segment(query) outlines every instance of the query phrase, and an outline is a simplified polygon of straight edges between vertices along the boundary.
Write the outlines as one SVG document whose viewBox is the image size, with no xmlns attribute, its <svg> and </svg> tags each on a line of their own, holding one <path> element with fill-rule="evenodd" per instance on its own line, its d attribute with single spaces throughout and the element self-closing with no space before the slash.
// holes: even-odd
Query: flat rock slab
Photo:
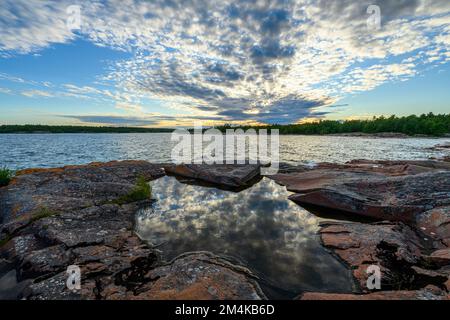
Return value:
<svg viewBox="0 0 450 320">
<path fill-rule="evenodd" d="M 107 271 L 98 263 L 91 262 L 82 267 L 83 278 L 80 291 L 70 291 L 66 286 L 67 274 L 62 272 L 44 280 L 32 284 L 29 289 L 32 294 L 27 297 L 34 300 L 77 299 L 128 300 L 219 300 L 227 299 L 244 300 L 261 300 L 266 298 L 250 271 L 244 268 L 236 266 L 210 253 L 204 252 L 187 253 L 175 259 L 169 264 L 157 267 L 147 264 L 143 261 L 136 260 L 126 268 L 122 268 L 117 272 L 108 276 L 94 277 L 95 274 L 103 274 Z"/>
<path fill-rule="evenodd" d="M 441 242 L 444 246 L 450 247 L 450 206 L 446 206 L 442 207 L 439 207 L 422 213 L 416 216 L 416 224 L 419 229 L 425 234 L 436 242 Z M 435 245 L 438 246 L 438 243 Z"/>
<path fill-rule="evenodd" d="M 313 165 L 301 165 L 295 166 L 287 164 L 280 164 L 279 175 L 267 176 L 280 184 L 286 186 L 288 190 L 300 193 L 314 191 L 318 189 L 348 182 L 371 180 L 382 180 L 387 177 L 412 175 L 439 170 L 450 170 L 450 164 L 446 162 L 442 161 L 425 160 L 421 161 L 384 161 L 362 160 L 354 160 L 344 164 L 328 163 L 320 163 Z"/>
<path fill-rule="evenodd" d="M 279 174 L 269 177 L 289 190 L 298 194 L 292 196 L 290 199 L 300 204 L 311 205 L 342 211 L 360 216 L 384 220 L 414 222 L 417 214 L 449 203 L 450 193 L 450 164 L 442 161 L 383 161 L 355 160 L 344 164 L 320 163 L 315 166 L 282 166 Z"/>
<path fill-rule="evenodd" d="M 430 256 L 430 260 L 437 265 L 450 266 L 450 248 L 445 248 L 447 249 L 442 249 L 434 251 Z"/>
<path fill-rule="evenodd" d="M 28 169 L 19 171 L 8 186 L 0 189 L 0 202 L 1 206 L 0 223 L 7 223 L 11 221 L 20 222 L 26 220 L 31 212 L 43 207 L 55 211 L 64 211 L 77 210 L 113 200 L 127 193 L 133 188 L 137 178 L 141 176 L 148 180 L 152 180 L 165 174 L 161 166 L 142 161 L 115 161 L 106 163 L 93 163 L 85 165 L 48 169 Z"/>
<path fill-rule="evenodd" d="M 51 169 L 33 169 L 20 171 L 9 186 L 0 189 L 0 195 L 2 224 L 0 228 L 1 240 L 0 253 L 2 264 L 0 282 L 8 288 L 7 292 L 0 291 L 0 297 L 8 293 L 7 298 L 50 299 L 265 299 L 264 295 L 250 272 L 207 253 L 198 253 L 182 256 L 166 266 L 159 258 L 159 252 L 143 243 L 134 233 L 135 212 L 143 205 L 149 205 L 149 201 L 139 201 L 123 204 L 116 204 L 113 200 L 132 191 L 139 176 L 151 181 L 166 174 L 160 165 L 140 161 L 124 161 L 120 162 L 100 163 Z M 79 266 L 81 273 L 81 290 L 72 291 L 67 288 L 67 268 L 71 265 Z M 255 168 L 230 169 L 230 177 L 239 177 L 246 181 L 255 174 Z M 6 262 L 15 269 L 3 267 Z"/>
<path fill-rule="evenodd" d="M 365 292 L 369 291 L 367 281 L 370 274 L 367 273 L 369 266 L 375 265 L 379 267 L 381 272 L 381 290 L 402 290 L 419 289 L 424 282 L 436 280 L 440 286 L 445 279 L 430 279 L 430 274 L 419 274 L 413 267 L 420 267 L 425 258 L 423 252 L 424 248 L 418 235 L 409 227 L 401 223 L 370 223 L 369 224 L 355 223 L 334 223 L 324 224 L 320 232 L 323 245 L 331 250 L 352 270 L 354 277 L 359 284 L 359 289 Z M 423 269 L 427 268 L 426 264 Z"/>
<path fill-rule="evenodd" d="M 210 253 L 204 252 L 199 253 L 187 253 L 173 260 L 170 264 L 153 269 L 146 274 L 141 281 L 141 285 L 132 291 L 123 290 L 120 286 L 114 285 L 106 286 L 102 293 L 106 299 L 149 300 L 237 300 L 257 300 L 266 299 L 255 279 L 249 270 L 244 268 L 235 266 L 228 262 Z"/>
<path fill-rule="evenodd" d="M 433 171 L 426 173 L 413 175 L 390 177 L 379 179 L 363 179 L 326 186 L 318 190 L 302 194 L 296 194 L 290 197 L 295 203 L 312 205 L 339 210 L 354 214 L 383 220 L 400 221 L 411 223 L 415 223 L 416 217 L 419 214 L 437 207 L 450 205 L 450 171 Z"/>
<path fill-rule="evenodd" d="M 189 164 L 184 164 L 180 165 L 165 166 L 166 173 L 173 175 L 197 180 L 212 184 L 213 185 L 220 188 L 234 190 L 241 190 L 250 187 L 260 176 L 260 165 L 225 165 Z"/>
<path fill-rule="evenodd" d="M 402 290 L 398 291 L 388 291 L 376 292 L 368 294 L 361 295 L 353 294 L 345 294 L 323 293 L 306 293 L 301 296 L 299 300 L 450 300 L 450 296 L 443 291 L 436 288 L 429 288 L 420 290 L 412 291 L 406 291 Z"/>
<path fill-rule="evenodd" d="M 315 169 L 310 171 L 278 174 L 269 177 L 279 184 L 285 186 L 288 191 L 299 193 L 307 193 L 317 191 L 324 188 L 333 186 L 347 182 L 353 182 L 373 180 L 377 179 L 381 181 L 384 176 L 375 173 L 359 172 L 351 172 L 335 169 L 331 170 L 327 169 Z"/>
</svg>

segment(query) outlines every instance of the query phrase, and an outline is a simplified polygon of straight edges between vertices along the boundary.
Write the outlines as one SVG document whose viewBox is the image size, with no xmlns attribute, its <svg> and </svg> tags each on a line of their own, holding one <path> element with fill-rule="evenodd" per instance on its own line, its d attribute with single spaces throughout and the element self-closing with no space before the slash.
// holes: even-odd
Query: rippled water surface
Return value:
<svg viewBox="0 0 450 320">
<path fill-rule="evenodd" d="M 15 169 L 34 167 L 52 167 L 73 164 L 82 164 L 97 161 L 105 161 L 127 159 L 140 159 L 155 162 L 170 162 L 173 144 L 170 133 L 139 133 L 137 134 L 0 134 L 0 145 L 2 149 L 0 153 L 0 165 Z M 424 159 L 441 156 L 442 152 L 428 150 L 426 149 L 440 143 L 450 142 L 450 138 L 442 139 L 413 138 L 409 139 L 381 139 L 354 137 L 317 136 L 280 136 L 280 160 L 286 162 L 344 162 L 354 159 Z"/>
<path fill-rule="evenodd" d="M 320 219 L 287 199 L 290 193 L 270 179 L 265 178 L 252 187 L 239 193 L 235 193 L 202 186 L 189 185 L 181 183 L 172 177 L 164 177 L 152 182 L 153 196 L 156 200 L 153 206 L 139 211 L 136 220 L 136 231 L 138 236 L 161 249 L 164 259 L 169 260 L 184 252 L 193 251 L 210 251 L 247 267 L 260 277 L 263 290 L 271 298 L 293 298 L 303 290 L 341 292 L 351 292 L 351 279 L 346 269 L 321 246 L 317 232 Z"/>
</svg>

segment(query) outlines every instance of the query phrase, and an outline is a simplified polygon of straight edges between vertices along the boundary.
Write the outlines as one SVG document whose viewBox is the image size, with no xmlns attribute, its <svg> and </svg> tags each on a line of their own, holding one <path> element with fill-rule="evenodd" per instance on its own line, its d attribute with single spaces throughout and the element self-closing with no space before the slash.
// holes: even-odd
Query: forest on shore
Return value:
<svg viewBox="0 0 450 320">
<path fill-rule="evenodd" d="M 347 120 L 343 121 L 333 120 L 322 120 L 310 123 L 283 125 L 251 126 L 245 126 L 227 125 L 214 127 L 224 132 L 227 129 L 235 129 L 239 128 L 246 130 L 251 128 L 258 129 L 278 129 L 281 134 L 317 135 L 362 133 L 367 134 L 388 133 L 399 133 L 409 135 L 443 136 L 450 133 L 450 114 L 437 114 L 429 113 L 418 116 L 414 115 L 400 117 L 396 116 L 384 117 L 386 116 L 375 117 L 369 120 Z M 174 129 L 162 128 L 127 127 L 87 126 L 60 126 L 38 125 L 0 125 L 0 134 L 3 133 L 147 133 L 172 132 Z"/>
<path fill-rule="evenodd" d="M 172 132 L 174 129 L 160 128 L 129 127 L 116 127 L 98 126 L 100 127 L 92 126 L 71 126 L 63 125 L 59 126 L 41 125 L 0 125 L 0 134 L 3 133 L 149 133 L 168 132 Z"/>
<path fill-rule="evenodd" d="M 335 134 L 360 133 L 371 134 L 391 132 L 389 133 L 400 133 L 408 135 L 417 135 L 442 136 L 450 133 L 450 114 L 437 114 L 429 113 L 418 116 L 414 115 L 399 117 L 395 116 L 385 117 L 386 116 L 374 117 L 369 120 L 348 120 L 344 121 L 330 120 L 321 120 L 317 122 L 286 125 L 274 125 L 253 127 L 251 126 L 238 126 L 245 131 L 250 128 L 261 129 L 279 129 L 280 134 L 318 135 Z M 231 125 L 215 127 L 222 131 L 229 129 L 235 129 L 238 127 Z"/>
</svg>

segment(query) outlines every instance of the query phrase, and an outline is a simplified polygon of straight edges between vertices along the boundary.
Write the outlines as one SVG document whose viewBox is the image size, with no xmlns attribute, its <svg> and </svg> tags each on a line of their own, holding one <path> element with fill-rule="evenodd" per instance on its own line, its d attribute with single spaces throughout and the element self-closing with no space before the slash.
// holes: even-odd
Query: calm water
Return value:
<svg viewBox="0 0 450 320">
<path fill-rule="evenodd" d="M 82 164 L 97 161 L 104 161 L 128 159 L 140 159 L 155 162 L 169 162 L 173 144 L 170 140 L 170 133 L 140 133 L 138 134 L 0 134 L 0 165 L 15 169 L 34 167 L 53 167 L 71 164 Z M 444 152 L 431 151 L 426 149 L 437 144 L 450 142 L 450 138 L 442 139 L 379 139 L 352 137 L 313 136 L 280 136 L 280 160 L 286 162 L 344 162 L 354 159 L 426 159 L 430 157 L 442 156 Z"/>
<path fill-rule="evenodd" d="M 304 290 L 339 292 L 351 292 L 351 279 L 347 270 L 321 246 L 317 232 L 320 219 L 287 199 L 290 194 L 286 189 L 267 178 L 247 190 L 237 193 L 200 186 L 183 184 L 172 177 L 164 177 L 152 182 L 152 196 L 157 200 L 152 207 L 138 211 L 136 221 L 136 232 L 143 239 L 162 250 L 165 260 L 170 260 L 184 252 L 193 251 L 210 251 L 247 267 L 260 277 L 263 290 L 271 298 L 293 298 Z"/>
</svg>

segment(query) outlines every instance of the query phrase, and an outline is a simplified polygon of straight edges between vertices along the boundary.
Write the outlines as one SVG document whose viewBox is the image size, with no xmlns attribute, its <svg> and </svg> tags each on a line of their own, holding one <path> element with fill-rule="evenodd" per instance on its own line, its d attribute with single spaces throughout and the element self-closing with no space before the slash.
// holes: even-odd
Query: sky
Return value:
<svg viewBox="0 0 450 320">
<path fill-rule="evenodd" d="M 383 115 L 404 115 L 428 113 L 450 113 L 450 0 L 243 0 L 239 1 L 181 0 L 95 0 L 80 1 L 2 0 L 0 7 L 0 124 L 51 124 L 166 127 L 189 126 L 200 122 L 205 126 L 228 123 L 241 124 L 284 124 L 325 119 L 357 119 Z"/>
</svg>

